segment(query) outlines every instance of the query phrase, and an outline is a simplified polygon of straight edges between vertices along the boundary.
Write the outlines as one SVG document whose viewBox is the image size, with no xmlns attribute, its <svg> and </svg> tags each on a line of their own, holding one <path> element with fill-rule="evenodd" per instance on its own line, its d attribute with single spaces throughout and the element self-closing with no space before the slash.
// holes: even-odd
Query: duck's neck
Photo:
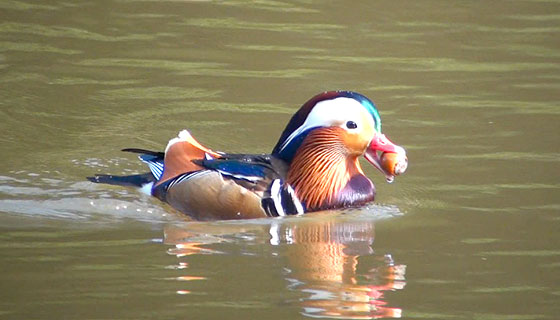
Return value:
<svg viewBox="0 0 560 320">
<path fill-rule="evenodd" d="M 337 134 L 336 130 L 326 128 L 321 130 L 316 130 L 308 135 L 296 153 L 292 161 L 288 172 L 287 181 L 294 189 L 301 202 L 305 204 L 307 211 L 314 211 L 326 209 L 330 209 L 359 204 L 372 200 L 375 193 L 373 185 L 369 179 L 365 177 L 359 163 L 358 155 L 350 155 Z"/>
</svg>

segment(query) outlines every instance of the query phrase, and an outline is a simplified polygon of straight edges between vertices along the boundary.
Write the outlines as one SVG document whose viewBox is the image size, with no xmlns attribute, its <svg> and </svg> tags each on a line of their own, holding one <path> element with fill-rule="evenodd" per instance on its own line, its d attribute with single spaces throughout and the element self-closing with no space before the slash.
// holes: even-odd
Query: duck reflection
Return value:
<svg viewBox="0 0 560 320">
<path fill-rule="evenodd" d="M 228 225 L 188 224 L 185 228 L 169 227 L 165 229 L 165 242 L 176 246 L 168 252 L 179 257 L 194 254 L 211 254 L 220 252 L 203 247 L 207 244 L 226 241 L 223 236 L 227 234 L 252 234 L 257 239 L 266 239 L 274 246 L 270 247 L 274 254 L 286 259 L 285 268 L 286 272 L 285 277 L 289 284 L 287 288 L 301 292 L 303 296 L 299 299 L 304 315 L 314 317 L 355 319 L 399 318 L 403 312 L 400 308 L 389 306 L 384 297 L 386 292 L 403 289 L 405 285 L 405 265 L 395 263 L 390 254 L 376 255 L 372 248 L 374 237 L 374 221 L 358 221 L 344 218 L 338 215 L 333 217 L 318 217 L 302 219 L 280 219 L 266 225 Z"/>
<path fill-rule="evenodd" d="M 370 221 L 345 221 L 333 218 L 320 221 L 311 221 L 290 225 L 286 224 L 271 231 L 273 242 L 286 243 L 285 252 L 288 259 L 288 279 L 292 283 L 291 288 L 307 294 L 301 301 L 304 314 L 310 316 L 352 319 L 397 318 L 401 316 L 402 309 L 393 307 L 389 307 L 384 299 L 384 292 L 402 289 L 405 285 L 405 265 L 395 264 L 391 255 L 375 256 L 372 247 L 374 239 L 374 224 Z M 366 266 L 366 270 L 360 271 Z"/>
</svg>

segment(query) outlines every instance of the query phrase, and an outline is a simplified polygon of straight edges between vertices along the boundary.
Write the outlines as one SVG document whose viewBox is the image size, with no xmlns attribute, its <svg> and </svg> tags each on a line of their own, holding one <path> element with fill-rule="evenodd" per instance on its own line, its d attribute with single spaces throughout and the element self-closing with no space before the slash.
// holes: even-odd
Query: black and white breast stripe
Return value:
<svg viewBox="0 0 560 320">
<path fill-rule="evenodd" d="M 305 211 L 304 207 L 297 197 L 294 190 L 290 185 L 286 184 L 280 179 L 275 179 L 270 185 L 262 200 L 262 205 L 266 212 L 270 216 L 277 216 L 296 215 L 303 214 Z"/>
</svg>

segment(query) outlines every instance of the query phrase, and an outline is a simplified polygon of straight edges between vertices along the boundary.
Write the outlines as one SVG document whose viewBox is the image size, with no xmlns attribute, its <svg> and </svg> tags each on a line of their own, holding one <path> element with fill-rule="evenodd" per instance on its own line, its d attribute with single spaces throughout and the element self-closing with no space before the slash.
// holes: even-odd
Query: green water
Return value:
<svg viewBox="0 0 560 320">
<path fill-rule="evenodd" d="M 214 319 L 371 318 L 522 320 L 558 318 L 560 294 L 560 1 L 182 1 L 32 1 L 6 0 L 0 2 L 0 144 L 3 159 L 0 171 L 0 319 Z M 285 219 L 205 223 L 184 221 L 162 203 L 132 189 L 91 184 L 83 178 L 94 173 L 128 174 L 147 170 L 135 157 L 118 151 L 127 146 L 159 150 L 182 129 L 188 128 L 197 139 L 216 150 L 257 153 L 270 151 L 291 115 L 303 102 L 323 90 L 355 90 L 375 100 L 381 113 L 385 135 L 408 150 L 409 171 L 390 185 L 376 170 L 364 162 L 365 173 L 375 181 L 378 190 L 377 203 L 364 208 Z"/>
</svg>

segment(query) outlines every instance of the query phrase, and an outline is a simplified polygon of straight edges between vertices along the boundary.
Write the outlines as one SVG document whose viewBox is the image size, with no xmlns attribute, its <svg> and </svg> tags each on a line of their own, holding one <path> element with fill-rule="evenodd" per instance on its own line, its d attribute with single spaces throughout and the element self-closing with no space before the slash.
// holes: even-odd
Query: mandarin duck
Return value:
<svg viewBox="0 0 560 320">
<path fill-rule="evenodd" d="M 258 218 L 302 214 L 308 212 L 362 205 L 374 200 L 376 191 L 373 182 L 365 176 L 359 162 L 362 155 L 376 168 L 382 172 L 388 182 L 406 170 L 408 161 L 404 149 L 392 143 L 381 131 L 381 121 L 379 113 L 373 102 L 359 93 L 348 91 L 329 91 L 317 95 L 309 100 L 293 115 L 270 154 L 234 154 L 213 151 L 197 142 L 186 129 L 181 131 L 176 138 L 170 140 L 164 152 L 157 152 L 141 149 L 122 149 L 127 152 L 140 153 L 139 158 L 149 166 L 150 173 L 125 176 L 97 175 L 87 178 L 93 182 L 140 187 L 179 211 L 199 220 Z"/>
</svg>

